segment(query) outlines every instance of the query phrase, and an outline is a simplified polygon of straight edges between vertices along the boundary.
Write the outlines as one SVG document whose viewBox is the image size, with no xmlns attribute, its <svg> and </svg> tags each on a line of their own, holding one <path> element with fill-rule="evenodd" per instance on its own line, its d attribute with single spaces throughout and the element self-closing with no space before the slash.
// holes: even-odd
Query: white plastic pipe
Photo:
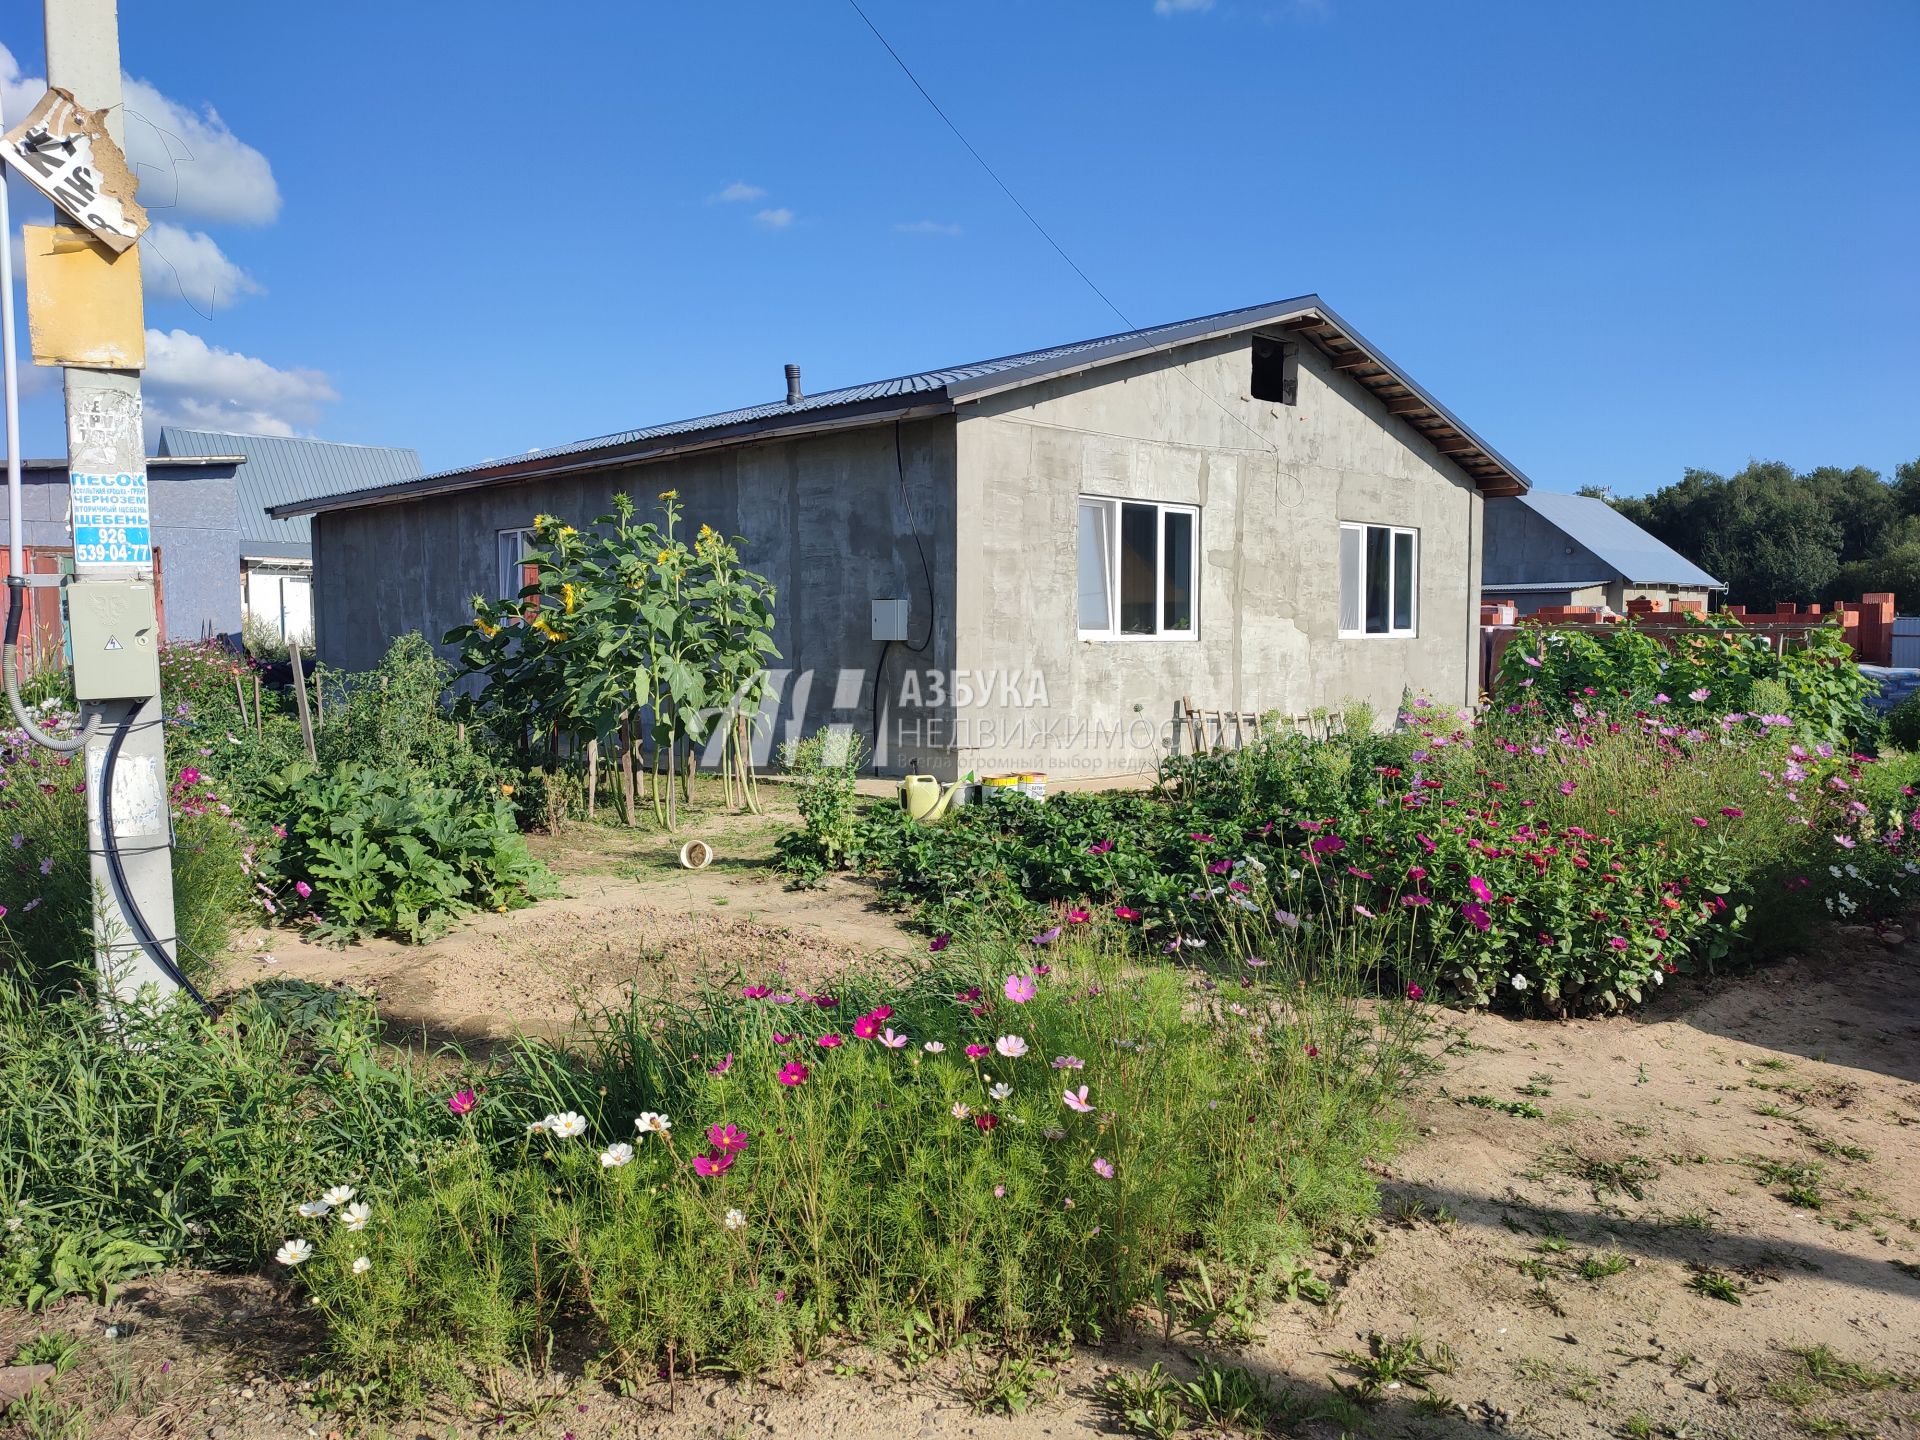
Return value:
<svg viewBox="0 0 1920 1440">
<path fill-rule="evenodd" d="M 23 570 L 23 511 L 19 425 L 18 380 L 13 284 L 12 247 L 13 234 L 4 161 L 0 163 L 0 343 L 4 343 L 4 399 L 6 432 L 10 575 L 19 576 Z M 4 110 L 0 108 L 0 134 L 6 129 Z"/>
</svg>

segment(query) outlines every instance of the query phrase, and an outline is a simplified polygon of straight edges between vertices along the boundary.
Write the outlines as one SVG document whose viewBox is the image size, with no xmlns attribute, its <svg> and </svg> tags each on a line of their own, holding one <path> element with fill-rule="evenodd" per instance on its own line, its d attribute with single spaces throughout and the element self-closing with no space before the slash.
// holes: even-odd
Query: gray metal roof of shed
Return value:
<svg viewBox="0 0 1920 1440">
<path fill-rule="evenodd" d="M 1536 490 L 1515 498 L 1610 566 L 1629 584 L 1671 584 L 1723 590 L 1726 585 L 1653 536 L 1601 499 L 1567 493 Z M 1482 589 L 1499 589 L 1498 582 L 1486 581 Z"/>
<path fill-rule="evenodd" d="M 165 426 L 160 431 L 158 448 L 163 457 L 238 456 L 245 459 L 235 478 L 242 554 L 263 557 L 303 556 L 310 553 L 309 521 L 296 510 L 284 518 L 269 518 L 269 509 L 313 498 L 390 485 L 416 477 L 421 470 L 417 452 L 409 448 L 368 446 L 294 437 L 254 435 Z"/>
<path fill-rule="evenodd" d="M 1312 341 L 1342 370 L 1382 399 L 1390 413 L 1404 419 L 1491 494 L 1523 494 L 1531 484 L 1524 475 L 1313 295 L 1021 353 L 819 392 L 792 403 L 781 400 L 612 434 L 347 493 L 303 497 L 270 508 L 279 517 L 397 502 L 557 473 L 641 462 L 691 450 L 940 413 L 1003 391 L 1216 337 L 1271 328 Z"/>
</svg>

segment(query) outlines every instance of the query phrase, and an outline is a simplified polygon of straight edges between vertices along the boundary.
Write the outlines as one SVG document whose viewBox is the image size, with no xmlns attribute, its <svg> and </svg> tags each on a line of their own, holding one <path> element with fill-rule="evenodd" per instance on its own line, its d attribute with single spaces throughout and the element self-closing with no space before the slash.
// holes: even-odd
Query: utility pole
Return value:
<svg viewBox="0 0 1920 1440">
<path fill-rule="evenodd" d="M 97 726 L 85 749 L 91 864 L 96 900 L 94 928 L 100 999 L 110 1010 L 152 986 L 164 1000 L 178 989 L 168 777 L 158 676 L 158 635 L 147 501 L 140 373 L 71 367 L 64 369 L 74 574 L 67 593 L 74 682 L 84 724 Z M 125 151 L 125 130 L 116 0 L 45 0 L 45 39 L 48 85 L 69 90 L 77 104 L 103 116 L 110 136 Z M 137 524 L 101 525 L 102 514 L 137 518 Z"/>
</svg>

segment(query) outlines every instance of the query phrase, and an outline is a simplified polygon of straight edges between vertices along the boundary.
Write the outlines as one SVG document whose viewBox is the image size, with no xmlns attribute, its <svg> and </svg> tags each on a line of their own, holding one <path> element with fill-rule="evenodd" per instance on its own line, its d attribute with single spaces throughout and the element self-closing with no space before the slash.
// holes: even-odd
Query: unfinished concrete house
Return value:
<svg viewBox="0 0 1920 1440">
<path fill-rule="evenodd" d="M 790 366 L 784 399 L 273 509 L 274 516 L 312 515 L 318 656 L 335 667 L 370 667 L 396 633 L 418 628 L 434 641 L 469 616 L 474 595 L 516 593 L 524 535 L 540 512 L 583 524 L 626 490 L 645 512 L 659 490 L 677 489 L 690 519 L 742 538 L 744 560 L 776 583 L 781 667 L 763 734 L 768 744 L 830 724 L 870 737 L 880 771 L 960 775 L 1040 771 L 1057 779 L 1131 774 L 1152 767 L 1174 742 L 1176 707 L 1291 715 L 1365 699 L 1389 715 L 1410 693 L 1458 704 L 1474 698 L 1484 497 L 1525 494 L 1528 479 L 1313 295 L 1169 325 L 809 395 Z"/>
<path fill-rule="evenodd" d="M 1658 600 L 1671 607 L 1708 611 L 1713 595 L 1727 587 L 1599 498 L 1557 492 L 1535 491 L 1487 506 L 1483 595 L 1486 602 L 1512 602 L 1517 615 L 1525 616 L 1547 607 L 1600 606 L 1624 616 L 1632 600 Z"/>
</svg>

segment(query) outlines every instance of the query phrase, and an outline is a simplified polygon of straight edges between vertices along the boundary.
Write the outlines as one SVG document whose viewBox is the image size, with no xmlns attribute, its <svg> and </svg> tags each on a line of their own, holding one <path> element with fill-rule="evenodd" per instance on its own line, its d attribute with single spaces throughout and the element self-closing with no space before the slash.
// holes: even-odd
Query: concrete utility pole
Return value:
<svg viewBox="0 0 1920 1440">
<path fill-rule="evenodd" d="M 95 939 L 101 1002 L 110 1007 L 152 986 L 164 1000 L 178 989 L 167 764 L 158 680 L 158 636 L 147 502 L 140 372 L 68 368 L 64 370 L 70 495 L 74 530 L 74 580 L 67 593 L 75 688 L 85 723 L 98 716 L 98 728 L 85 750 L 92 877 L 96 891 Z M 125 150 L 125 133 L 116 0 L 45 0 L 45 38 L 48 84 L 70 90 L 77 104 L 102 114 L 112 139 Z M 103 494 L 139 523 L 113 528 L 82 522 L 100 513 Z"/>
</svg>

